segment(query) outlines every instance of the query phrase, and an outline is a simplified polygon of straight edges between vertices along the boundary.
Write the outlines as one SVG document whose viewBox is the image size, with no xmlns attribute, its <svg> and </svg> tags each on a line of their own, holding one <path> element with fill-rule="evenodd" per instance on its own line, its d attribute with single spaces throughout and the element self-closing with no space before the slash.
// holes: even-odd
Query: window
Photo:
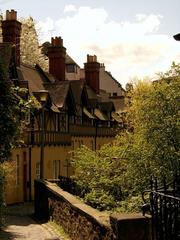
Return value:
<svg viewBox="0 0 180 240">
<path fill-rule="evenodd" d="M 60 117 L 60 121 L 59 119 L 60 123 L 60 131 L 64 132 L 65 130 L 66 132 L 66 126 L 67 128 L 66 121 L 66 115 L 65 114 L 61 114 Z"/>
<path fill-rule="evenodd" d="M 19 185 L 20 181 L 19 179 L 20 177 L 20 165 L 19 154 L 17 154 L 16 157 L 16 185 Z"/>
<path fill-rule="evenodd" d="M 66 159 L 64 162 L 64 167 L 66 170 L 66 176 L 69 177 L 69 170 L 71 166 L 71 163 L 69 159 Z"/>
<path fill-rule="evenodd" d="M 76 68 L 75 64 L 68 64 L 67 63 L 66 68 L 67 73 L 75 73 L 76 72 Z"/>
<path fill-rule="evenodd" d="M 53 163 L 53 177 L 54 179 L 58 179 L 58 178 L 60 174 L 60 160 L 54 160 Z"/>
<path fill-rule="evenodd" d="M 113 92 L 113 96 L 117 96 L 117 92 Z"/>
<path fill-rule="evenodd" d="M 40 162 L 37 162 L 36 165 L 36 179 L 40 179 Z"/>
<path fill-rule="evenodd" d="M 59 121 L 59 114 L 55 114 L 55 131 L 59 131 L 60 130 Z"/>
</svg>

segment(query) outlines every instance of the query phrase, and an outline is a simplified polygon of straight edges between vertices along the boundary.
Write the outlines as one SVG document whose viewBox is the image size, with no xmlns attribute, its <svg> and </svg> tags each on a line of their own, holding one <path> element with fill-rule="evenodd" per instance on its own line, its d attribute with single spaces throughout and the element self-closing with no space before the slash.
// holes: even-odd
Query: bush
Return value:
<svg viewBox="0 0 180 240">
<path fill-rule="evenodd" d="M 85 202 L 86 203 L 90 205 L 95 208 L 96 208 L 101 211 L 106 210 L 110 210 L 116 207 L 117 207 L 117 203 L 113 197 L 113 196 L 106 192 L 102 189 L 92 189 L 91 192 L 87 193 L 84 198 Z"/>
</svg>

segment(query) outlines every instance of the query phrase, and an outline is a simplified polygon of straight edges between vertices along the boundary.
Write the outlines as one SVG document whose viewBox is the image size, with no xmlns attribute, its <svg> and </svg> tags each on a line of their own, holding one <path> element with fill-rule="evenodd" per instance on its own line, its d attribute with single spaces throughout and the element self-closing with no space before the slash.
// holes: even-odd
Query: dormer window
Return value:
<svg viewBox="0 0 180 240">
<path fill-rule="evenodd" d="M 74 64 L 66 64 L 66 69 L 67 73 L 77 73 L 77 66 Z"/>
</svg>

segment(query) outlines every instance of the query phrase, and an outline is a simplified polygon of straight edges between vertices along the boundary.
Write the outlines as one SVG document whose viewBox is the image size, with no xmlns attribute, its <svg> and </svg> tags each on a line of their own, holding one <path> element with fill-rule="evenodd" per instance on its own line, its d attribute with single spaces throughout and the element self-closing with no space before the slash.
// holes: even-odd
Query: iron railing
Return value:
<svg viewBox="0 0 180 240">
<path fill-rule="evenodd" d="M 149 210 L 152 217 L 152 240 L 180 240 L 180 176 L 175 176 L 173 181 L 169 183 L 165 180 L 164 179 L 163 186 L 159 187 L 158 188 L 158 184 L 157 179 L 151 179 L 151 189 L 143 192 L 143 199 L 146 204 L 145 195 L 146 194 L 148 193 L 149 197 L 149 207 L 148 209 L 148 205 L 144 205 L 144 209 L 145 209 Z"/>
</svg>

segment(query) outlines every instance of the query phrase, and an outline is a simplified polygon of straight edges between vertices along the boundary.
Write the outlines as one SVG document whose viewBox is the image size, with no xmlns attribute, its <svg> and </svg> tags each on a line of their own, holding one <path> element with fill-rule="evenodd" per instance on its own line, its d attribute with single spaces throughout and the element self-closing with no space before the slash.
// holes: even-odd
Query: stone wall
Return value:
<svg viewBox="0 0 180 240">
<path fill-rule="evenodd" d="M 138 214 L 135 213 L 131 214 L 114 214 L 110 216 L 110 221 L 113 231 L 116 236 L 118 240 L 151 240 L 151 222 L 149 218 L 146 218 L 141 215 L 143 214 Z"/>
<path fill-rule="evenodd" d="M 47 220 L 51 219 L 62 226 L 67 233 L 68 233 L 72 240 L 140 240 L 150 240 L 149 224 L 150 220 L 140 215 L 127 215 L 121 214 L 109 216 L 108 213 L 100 212 L 85 204 L 78 199 L 72 195 L 64 191 L 54 184 L 47 181 L 37 180 L 39 181 L 35 181 L 35 215 L 38 219 L 42 219 Z"/>
</svg>

